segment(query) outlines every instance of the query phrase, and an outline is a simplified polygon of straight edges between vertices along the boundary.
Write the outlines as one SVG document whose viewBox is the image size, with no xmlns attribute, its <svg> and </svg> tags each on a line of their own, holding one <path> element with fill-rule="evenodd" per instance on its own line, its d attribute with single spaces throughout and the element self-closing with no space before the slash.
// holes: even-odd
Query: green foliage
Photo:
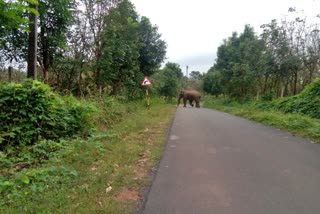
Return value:
<svg viewBox="0 0 320 214">
<path fill-rule="evenodd" d="M 311 116 L 311 117 L 320 119 L 320 79 L 316 79 L 310 84 L 299 94 L 298 95 L 274 101 L 274 108 L 284 112 L 287 113 L 300 113 Z"/>
<path fill-rule="evenodd" d="M 105 31 L 104 38 L 105 47 L 103 51 L 102 59 L 99 63 L 99 68 L 103 71 L 99 78 L 100 82 L 111 86 L 112 88 L 111 94 L 115 95 L 121 92 L 124 86 L 134 84 L 133 82 L 135 74 L 139 72 L 137 58 L 139 57 L 138 40 L 138 21 L 137 23 L 138 16 L 134 10 L 133 5 L 125 0 L 124 2 L 120 3 L 118 7 L 112 10 L 106 18 L 106 22 L 108 27 Z"/>
<path fill-rule="evenodd" d="M 256 71 L 263 54 L 263 44 L 256 36 L 252 27 L 246 25 L 243 32 L 238 37 L 238 33 L 233 33 L 231 37 L 224 41 L 224 42 L 218 49 L 217 56 L 217 60 L 215 64 L 204 77 L 204 91 L 213 95 L 218 95 L 222 93 L 234 97 L 241 98 L 252 95 L 255 91 L 254 87 L 254 83 L 260 74 Z"/>
<path fill-rule="evenodd" d="M 178 86 L 178 81 L 177 83 L 178 78 L 177 78 L 175 73 L 171 70 L 166 68 L 163 70 L 164 82 L 163 86 L 160 89 L 160 95 L 163 96 L 167 97 L 170 99 L 176 96 L 178 91 L 177 92 Z"/>
<path fill-rule="evenodd" d="M 39 2 L 36 0 L 14 1 L 8 1 L 0 0 L 0 27 L 1 25 L 0 32 L 0 47 L 2 47 L 2 43 L 1 40 L 4 35 L 9 31 L 13 29 L 18 29 L 26 31 L 28 30 L 28 19 L 22 15 L 27 11 L 28 11 L 35 14 L 39 13 L 35 10 L 25 5 L 24 1 L 25 2 L 32 4 L 36 4 Z"/>
<path fill-rule="evenodd" d="M 177 78 L 180 79 L 183 77 L 182 69 L 181 69 L 179 64 L 172 62 L 168 62 L 165 64 L 165 68 L 172 70 L 176 75 Z"/>
<path fill-rule="evenodd" d="M 190 79 L 195 80 L 200 80 L 202 78 L 202 74 L 198 71 L 192 71 L 189 76 L 190 76 Z"/>
<path fill-rule="evenodd" d="M 93 109 L 93 107 L 80 102 L 71 96 L 67 97 L 58 96 L 56 95 L 52 101 L 52 104 L 48 110 L 48 111 L 42 122 L 43 123 L 41 136 L 45 139 L 49 139 L 56 140 L 62 137 L 70 137 L 81 133 L 84 137 L 88 134 L 87 130 L 89 121 L 88 120 L 90 114 Z"/>
<path fill-rule="evenodd" d="M 0 115 L 0 150 L 4 150 L 10 148 L 20 150 L 25 146 L 35 144 L 41 139 L 53 139 L 55 140 L 64 137 L 72 136 L 82 131 L 87 124 L 86 117 L 91 108 L 86 108 L 86 106 L 82 106 L 73 98 L 64 99 L 53 93 L 48 86 L 37 81 L 25 80 L 22 84 L 4 83 L 0 85 L 0 106 L 1 110 Z"/>
<path fill-rule="evenodd" d="M 183 77 L 180 66 L 179 64 L 168 62 L 163 69 L 159 71 L 151 77 L 151 79 L 153 83 L 153 85 L 151 89 L 154 93 L 159 95 L 165 97 L 167 101 L 171 101 L 173 97 L 177 97 L 178 91 L 181 87 L 182 77 Z"/>
<path fill-rule="evenodd" d="M 165 57 L 166 51 L 166 42 L 161 39 L 161 35 L 158 32 L 158 28 L 152 25 L 150 21 L 147 17 L 142 16 L 139 25 L 138 29 L 139 33 L 139 41 L 140 45 L 139 52 L 139 56 L 138 61 L 139 59 L 140 70 L 144 75 L 149 76 L 153 74 L 159 68 Z"/>
<path fill-rule="evenodd" d="M 141 104 L 140 101 L 130 101 L 129 103 L 125 97 L 122 101 L 121 97 L 116 97 L 118 98 L 107 96 L 105 96 L 100 99 L 96 101 L 94 101 L 94 105 L 96 106 L 96 110 L 93 114 L 91 118 L 91 120 L 95 125 L 95 127 L 99 127 L 104 130 L 108 129 L 109 127 L 122 121 L 125 117 L 125 116 L 134 112 L 138 109 Z M 100 116 L 103 115 L 103 117 Z"/>
<path fill-rule="evenodd" d="M 209 71 L 208 73 L 204 75 L 203 82 L 203 90 L 207 93 L 217 96 L 221 94 L 222 92 L 221 78 L 221 74 L 219 71 L 213 70 L 214 71 Z"/>
<path fill-rule="evenodd" d="M 234 32 L 230 37 L 224 40 L 222 45 L 218 46 L 216 63 L 208 72 L 220 71 L 219 81 L 212 81 L 213 75 L 209 75 L 206 80 L 205 89 L 208 93 L 215 94 L 216 83 L 219 82 L 222 87 L 222 94 L 241 99 L 248 97 L 261 97 L 266 100 L 270 100 L 273 98 L 291 96 L 299 93 L 319 75 L 317 68 L 319 67 L 319 47 L 315 44 L 319 44 L 320 32 L 316 23 L 308 25 L 305 18 L 300 18 L 298 12 L 296 15 L 280 21 L 274 20 L 261 26 L 263 30 L 261 35 L 259 36 L 254 32 L 253 28 L 248 25 L 245 26 L 243 32 L 239 33 Z M 302 110 L 299 106 L 306 105 L 302 101 L 293 108 L 298 108 L 303 112 L 310 112 L 310 110 Z M 296 12 L 292 8 L 288 12 Z M 297 110 L 287 109 L 291 112 Z"/>
<path fill-rule="evenodd" d="M 128 97 L 141 97 L 142 91 L 140 85 L 144 75 L 152 75 L 164 59 L 165 51 L 166 47 L 165 42 L 160 39 L 160 35 L 157 31 L 157 28 L 152 26 L 150 22 L 146 17 L 142 17 L 140 20 L 132 4 L 128 1 L 123 1 L 115 8 L 113 8 L 105 19 L 107 27 L 104 29 L 103 40 L 103 51 L 101 59 L 98 63 L 98 68 L 101 72 L 98 78 L 100 84 L 111 87 L 110 94 L 115 95 L 126 93 Z"/>
<path fill-rule="evenodd" d="M 38 47 L 41 51 L 40 52 L 38 60 L 44 73 L 45 82 L 47 79 L 47 73 L 49 69 L 57 58 L 62 54 L 62 50 L 66 49 L 66 34 L 69 26 L 73 23 L 74 19 L 73 15 L 73 11 L 75 7 L 75 1 L 71 0 L 58 0 L 60 1 L 52 0 L 39 0 L 39 20 L 40 18 L 39 26 L 40 30 Z"/>
<path fill-rule="evenodd" d="M 0 167 L 0 213 L 53 213 L 58 211 L 63 213 L 74 212 L 86 213 L 91 212 L 98 212 L 117 213 L 121 210 L 127 210 L 120 213 L 131 213 L 135 207 L 130 203 L 130 212 L 127 204 L 118 202 L 116 196 L 123 188 L 136 190 L 146 183 L 145 178 L 136 178 L 137 161 L 142 158 L 149 160 L 142 168 L 147 170 L 151 169 L 159 158 L 164 140 L 164 132 L 175 110 L 173 106 L 165 105 L 161 99 L 152 99 L 152 105 L 150 111 L 146 110 L 141 101 L 130 102 L 110 97 L 104 97 L 100 99 L 82 100 L 82 105 L 95 106 L 96 110 L 91 116 L 91 120 L 97 130 L 87 139 L 65 140 L 61 142 L 42 141 L 28 148 L 39 156 L 51 152 L 48 159 L 32 164 L 26 168 L 19 168 L 21 161 L 29 163 L 23 156 L 34 155 L 23 150 L 17 164 L 8 164 Z M 0 152 L 0 161 L 11 160 L 5 153 Z M 105 189 L 112 185 L 112 191 L 107 194 Z M 104 196 L 98 198 L 101 205 L 97 206 L 97 195 Z"/>
<path fill-rule="evenodd" d="M 0 60 L 4 62 L 9 61 L 10 63 L 13 61 L 19 62 L 23 57 L 26 57 L 27 47 L 27 33 L 29 30 L 29 21 L 27 15 L 28 11 L 29 13 L 40 14 L 27 3 L 34 4 L 38 4 L 38 0 L 5 1 L 0 0 Z"/>
<path fill-rule="evenodd" d="M 0 176 L 0 206 L 3 210 L 6 206 L 6 210 L 15 208 L 21 212 L 25 212 L 27 205 L 25 202 L 26 198 L 33 198 L 39 200 L 38 195 L 46 195 L 49 191 L 53 191 L 56 189 L 60 189 L 65 185 L 72 182 L 76 181 L 78 174 L 76 170 L 63 166 L 49 166 L 41 168 L 33 169 L 27 169 L 15 174 L 12 178 L 4 177 Z"/>
</svg>

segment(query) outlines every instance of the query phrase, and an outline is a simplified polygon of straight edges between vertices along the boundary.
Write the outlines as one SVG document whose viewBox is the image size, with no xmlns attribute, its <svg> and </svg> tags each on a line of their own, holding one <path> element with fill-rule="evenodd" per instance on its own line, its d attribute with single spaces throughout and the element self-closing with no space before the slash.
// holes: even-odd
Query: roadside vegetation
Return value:
<svg viewBox="0 0 320 214">
<path fill-rule="evenodd" d="M 22 84 L 2 84 L 1 93 L 1 110 L 0 146 L 0 209 L 1 213 L 16 213 L 57 212 L 61 213 L 72 212 L 85 212 L 130 213 L 136 209 L 141 197 L 140 193 L 141 187 L 149 185 L 148 175 L 161 156 L 167 130 L 176 106 L 168 105 L 164 100 L 155 97 L 151 99 L 151 110 L 147 111 L 143 100 L 132 101 L 128 102 L 107 96 L 102 98 L 86 99 L 78 100 L 72 97 L 63 97 L 54 93 L 45 85 L 39 82 L 27 81 Z"/>
<path fill-rule="evenodd" d="M 300 94 L 289 97 L 276 99 L 271 101 L 265 100 L 252 100 L 240 101 L 235 99 L 220 97 L 207 97 L 204 103 L 204 107 L 213 108 L 247 118 L 283 129 L 295 134 L 311 139 L 314 142 L 320 143 L 320 107 L 319 109 L 320 101 L 320 79 L 316 79 L 313 83 L 309 84 Z"/>
<path fill-rule="evenodd" d="M 184 76 L 179 64 L 170 61 L 160 68 L 165 59 L 167 46 L 156 26 L 146 17 L 139 15 L 129 0 L 107 0 L 103 1 L 85 0 L 28 0 L 18 1 L 0 0 L 0 90 L 0 213 L 7 213 L 133 213 L 141 201 L 142 196 L 141 189 L 149 184 L 149 174 L 160 158 L 169 125 L 175 111 L 176 97 L 180 89 L 197 89 L 211 95 L 206 97 L 205 106 L 230 112 L 285 129 L 318 142 L 320 138 L 320 83 L 319 79 L 320 53 L 320 32 L 317 24 L 309 24 L 301 17 L 279 23 L 275 20 L 263 26 L 263 33 L 258 36 L 250 26 L 246 25 L 242 34 L 233 33 L 231 37 L 224 40 L 218 50 L 215 65 L 205 74 L 193 70 L 188 77 Z M 140 85 L 145 75 L 152 81 L 152 86 L 145 88 Z M 38 40 L 32 41 L 37 32 L 29 28 L 29 23 L 38 23 Z M 146 88 L 151 98 L 151 110 L 146 110 Z M 36 61 L 36 65 L 26 68 L 25 64 L 32 65 Z M 290 12 L 296 14 L 296 10 L 291 7 Z"/>
<path fill-rule="evenodd" d="M 157 28 L 147 17 L 141 16 L 137 13 L 133 4 L 127 0 L 107 0 L 103 1 L 83 0 L 28 0 L 18 1 L 0 0 L 0 176 L 0 213 L 133 213 L 143 198 L 142 189 L 150 184 L 150 173 L 160 158 L 166 137 L 166 133 L 175 110 L 174 101 L 179 89 L 186 81 L 178 64 L 169 61 L 162 70 L 160 68 L 165 58 L 167 46 Z M 148 76 L 153 84 L 147 88 L 140 86 L 144 76 Z M 151 106 L 149 112 L 146 107 L 146 88 L 149 92 Z M 38 24 L 38 32 L 33 30 L 29 23 Z M 36 66 L 25 66 L 34 64 L 35 60 Z"/>
</svg>

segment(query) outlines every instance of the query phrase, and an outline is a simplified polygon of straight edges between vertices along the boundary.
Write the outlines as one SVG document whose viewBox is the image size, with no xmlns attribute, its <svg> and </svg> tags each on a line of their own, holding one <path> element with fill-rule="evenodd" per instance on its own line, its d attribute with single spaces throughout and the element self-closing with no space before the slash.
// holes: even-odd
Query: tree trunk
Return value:
<svg viewBox="0 0 320 214">
<path fill-rule="evenodd" d="M 30 12 L 29 15 L 29 25 L 30 33 L 29 31 L 28 50 L 28 61 L 27 74 L 27 78 L 37 79 L 36 78 L 36 72 L 37 52 L 37 15 Z M 36 9 L 37 9 L 37 5 L 31 4 L 30 3 L 30 7 Z"/>
<path fill-rule="evenodd" d="M 280 97 L 283 98 L 284 96 L 285 90 L 285 86 L 282 82 L 281 87 L 281 92 Z"/>
<path fill-rule="evenodd" d="M 8 72 L 8 81 L 11 82 L 12 82 L 12 76 L 13 68 L 10 66 L 9 65 Z"/>
<path fill-rule="evenodd" d="M 293 95 L 296 95 L 297 91 L 297 84 L 298 78 L 298 74 L 297 70 L 294 74 L 294 80 L 293 91 Z"/>
<path fill-rule="evenodd" d="M 265 79 L 264 84 L 263 93 L 266 93 L 267 88 L 268 78 L 270 76 L 266 75 L 265 74 Z"/>
</svg>

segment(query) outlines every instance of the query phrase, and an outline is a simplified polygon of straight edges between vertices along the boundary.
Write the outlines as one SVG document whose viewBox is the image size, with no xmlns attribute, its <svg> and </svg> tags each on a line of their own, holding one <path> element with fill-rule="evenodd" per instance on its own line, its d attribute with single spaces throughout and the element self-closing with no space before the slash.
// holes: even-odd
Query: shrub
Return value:
<svg viewBox="0 0 320 214">
<path fill-rule="evenodd" d="M 64 137 L 71 136 L 77 133 L 86 126 L 87 122 L 85 121 L 88 110 L 81 106 L 79 102 L 73 98 L 64 98 L 54 94 L 48 86 L 38 81 L 26 80 L 22 84 L 8 83 L 0 83 L 0 150 L 5 150 L 8 146 L 12 149 L 20 149 L 25 146 L 35 144 L 41 139 L 58 139 Z"/>
<path fill-rule="evenodd" d="M 311 117 L 315 118 L 320 119 L 320 79 L 316 79 L 303 90 L 300 94 L 290 97 L 274 101 L 274 105 L 276 109 L 286 113 L 300 113 L 311 116 Z"/>
</svg>

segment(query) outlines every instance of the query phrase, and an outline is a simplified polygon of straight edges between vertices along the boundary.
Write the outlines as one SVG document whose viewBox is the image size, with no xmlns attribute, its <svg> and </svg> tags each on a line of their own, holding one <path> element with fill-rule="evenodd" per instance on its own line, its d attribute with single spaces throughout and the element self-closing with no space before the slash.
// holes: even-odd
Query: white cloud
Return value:
<svg viewBox="0 0 320 214">
<path fill-rule="evenodd" d="M 132 0 L 139 14 L 150 18 L 152 23 L 159 27 L 159 31 L 168 44 L 167 55 L 168 60 L 180 63 L 183 69 L 188 64 L 190 70 L 199 70 L 204 73 L 213 64 L 217 47 L 221 44 L 222 40 L 230 36 L 233 31 L 241 32 L 246 24 L 251 24 L 258 33 L 260 24 L 268 23 L 273 19 L 279 19 L 287 13 L 289 7 L 295 7 L 298 9 L 304 9 L 306 15 L 314 16 L 319 12 L 320 4 L 319 0 L 240 0 L 221 0 L 217 1 L 213 0 L 199 0 L 195 1 L 187 0 Z M 203 59 L 199 58 L 203 55 Z"/>
</svg>

